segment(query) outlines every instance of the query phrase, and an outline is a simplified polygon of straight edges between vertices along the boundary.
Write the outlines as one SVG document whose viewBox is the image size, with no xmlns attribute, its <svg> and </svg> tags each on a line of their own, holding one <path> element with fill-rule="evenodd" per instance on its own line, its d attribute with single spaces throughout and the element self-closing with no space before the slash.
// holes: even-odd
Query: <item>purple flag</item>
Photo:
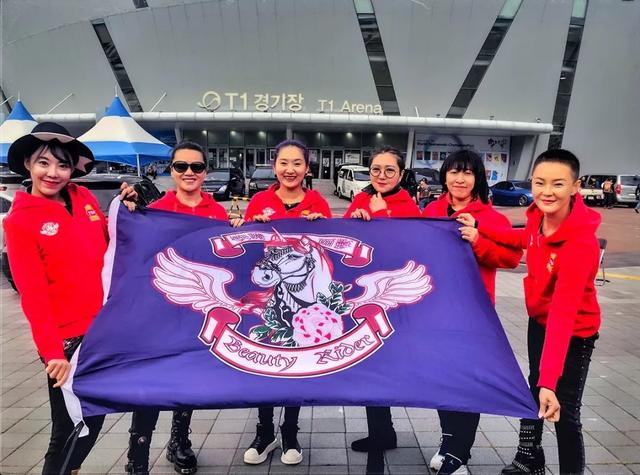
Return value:
<svg viewBox="0 0 640 475">
<path fill-rule="evenodd" d="M 106 302 L 73 359 L 73 375 L 64 387 L 67 404 L 76 421 L 85 416 L 150 407 L 169 409 L 180 407 L 205 408 L 257 407 L 263 405 L 382 405 L 423 407 L 536 418 L 537 409 L 482 281 L 470 245 L 459 238 L 458 223 L 448 220 L 407 219 L 362 221 L 341 219 L 310 221 L 294 219 L 231 228 L 228 223 L 156 210 L 131 213 L 114 201 L 109 222 L 111 241 L 105 262 L 104 279 Z"/>
</svg>

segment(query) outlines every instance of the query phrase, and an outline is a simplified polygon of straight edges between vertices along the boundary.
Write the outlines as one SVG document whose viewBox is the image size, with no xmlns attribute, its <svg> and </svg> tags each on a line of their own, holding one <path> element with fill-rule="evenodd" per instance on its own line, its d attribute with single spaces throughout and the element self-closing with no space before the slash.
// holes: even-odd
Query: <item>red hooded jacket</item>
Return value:
<svg viewBox="0 0 640 475">
<path fill-rule="evenodd" d="M 420 211 L 415 202 L 406 190 L 400 189 L 399 191 L 383 198 L 387 205 L 387 208 L 373 213 L 370 208 L 370 200 L 372 195 L 364 191 L 357 194 L 343 217 L 350 218 L 352 213 L 357 209 L 363 209 L 369 213 L 371 217 L 383 218 L 410 217 L 420 217 Z"/>
<path fill-rule="evenodd" d="M 543 214 L 534 203 L 527 209 L 527 221 L 525 229 L 504 230 L 491 227 L 491 223 L 480 220 L 478 229 L 484 235 L 505 245 L 527 249 L 527 259 L 528 276 L 524 279 L 525 299 L 529 316 L 546 328 L 545 340 L 541 359 L 538 386 L 554 390 L 562 373 L 571 336 L 586 338 L 594 335 L 600 327 L 601 315 L 594 284 L 599 265 L 599 244 L 595 234 L 601 220 L 600 214 L 586 207 L 580 195 L 576 195 L 571 212 L 555 233 L 546 237 L 539 232 Z"/>
<path fill-rule="evenodd" d="M 34 341 L 39 352 L 46 362 L 55 359 L 64 359 L 63 339 L 84 335 L 103 303 L 103 294 L 101 273 L 108 240 L 107 223 L 96 199 L 86 188 L 70 183 L 67 188 L 72 204 L 72 214 L 59 202 L 18 191 L 15 196 L 10 212 L 3 222 L 10 265 L 15 282 L 20 294 L 23 311 L 30 323 Z"/>
<path fill-rule="evenodd" d="M 172 190 L 166 193 L 162 198 L 152 203 L 149 208 L 157 209 L 195 215 L 208 218 L 228 221 L 228 216 L 226 211 L 223 206 L 216 202 L 210 194 L 201 192 L 202 199 L 200 203 L 194 207 L 186 205 L 179 201 L 176 195 L 176 191 Z"/>
<path fill-rule="evenodd" d="M 495 277 L 497 268 L 516 268 L 523 254 L 521 250 L 499 244 L 479 234 L 477 241 L 471 245 L 479 265 L 482 280 L 494 304 L 495 304 Z M 487 223 L 490 227 L 511 229 L 511 225 L 508 219 L 493 208 L 491 204 L 485 204 L 478 200 L 473 200 L 463 209 L 454 213 L 451 217 L 455 218 L 462 213 L 470 213 L 478 222 Z M 427 206 L 422 213 L 422 217 L 447 217 L 450 201 L 449 194 L 445 193 L 438 199 Z"/>
<path fill-rule="evenodd" d="M 255 215 L 263 214 L 268 216 L 272 219 L 295 218 L 304 217 L 312 213 L 320 213 L 327 218 L 331 218 L 332 216 L 329 204 L 320 193 L 314 190 L 306 190 L 304 199 L 294 208 L 287 210 L 283 202 L 276 193 L 280 184 L 274 184 L 264 191 L 257 193 L 250 201 L 245 213 L 245 221 L 251 221 Z"/>
</svg>

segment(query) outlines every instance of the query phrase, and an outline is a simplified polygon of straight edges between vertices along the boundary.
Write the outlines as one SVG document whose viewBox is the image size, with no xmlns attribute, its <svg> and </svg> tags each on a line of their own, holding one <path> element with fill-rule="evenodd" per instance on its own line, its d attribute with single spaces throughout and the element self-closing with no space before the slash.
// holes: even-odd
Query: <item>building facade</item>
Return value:
<svg viewBox="0 0 640 475">
<path fill-rule="evenodd" d="M 640 173 L 640 156 L 634 144 L 640 132 L 640 0 L 113 0 L 106 2 L 99 0 L 2 0 L 1 85 L 5 114 L 19 96 L 36 119 L 63 121 L 75 134 L 89 130 L 117 92 L 141 125 L 168 144 L 187 137 L 207 147 L 211 167 L 239 166 L 248 175 L 256 166 L 268 164 L 274 145 L 286 137 L 301 139 L 310 146 L 314 175 L 332 179 L 336 166 L 346 163 L 368 164 L 372 149 L 386 143 L 405 151 L 409 165 L 435 167 L 452 149 L 473 148 L 484 156 L 491 182 L 506 178 L 526 178 L 535 155 L 551 145 L 571 149 L 582 159 L 584 173 Z"/>
</svg>

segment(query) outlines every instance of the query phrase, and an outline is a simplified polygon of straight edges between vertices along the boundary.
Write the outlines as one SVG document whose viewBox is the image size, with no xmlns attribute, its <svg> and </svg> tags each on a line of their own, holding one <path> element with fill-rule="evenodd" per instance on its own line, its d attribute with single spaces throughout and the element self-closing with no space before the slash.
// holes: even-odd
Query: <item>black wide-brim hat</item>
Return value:
<svg viewBox="0 0 640 475">
<path fill-rule="evenodd" d="M 25 166 L 25 160 L 29 158 L 39 147 L 55 140 L 72 155 L 74 169 L 70 178 L 75 178 L 83 176 L 89 173 L 93 168 L 95 160 L 93 154 L 89 148 L 70 134 L 67 129 L 60 125 L 52 122 L 44 122 L 39 124 L 28 134 L 17 139 L 9 148 L 7 159 L 10 170 L 23 176 L 30 177 L 30 173 Z"/>
</svg>

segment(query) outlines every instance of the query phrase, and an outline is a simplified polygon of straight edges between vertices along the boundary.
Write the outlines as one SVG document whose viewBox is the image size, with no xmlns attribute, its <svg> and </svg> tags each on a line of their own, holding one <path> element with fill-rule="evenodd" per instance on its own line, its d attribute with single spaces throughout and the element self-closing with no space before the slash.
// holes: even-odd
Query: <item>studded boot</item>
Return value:
<svg viewBox="0 0 640 475">
<path fill-rule="evenodd" d="M 196 456 L 191 448 L 192 444 L 189 439 L 190 425 L 192 410 L 179 410 L 173 412 L 171 432 L 171 437 L 168 444 L 166 454 L 167 460 L 173 463 L 175 471 L 182 474 L 192 474 L 197 472 L 197 461 Z"/>
</svg>

